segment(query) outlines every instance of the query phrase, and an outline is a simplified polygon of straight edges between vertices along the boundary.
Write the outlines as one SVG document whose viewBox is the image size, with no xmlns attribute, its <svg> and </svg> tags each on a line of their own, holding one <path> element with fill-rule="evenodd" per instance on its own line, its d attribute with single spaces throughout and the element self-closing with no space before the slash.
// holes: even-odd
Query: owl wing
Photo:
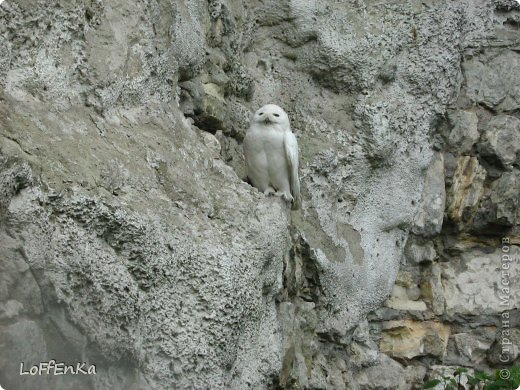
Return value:
<svg viewBox="0 0 520 390">
<path fill-rule="evenodd" d="M 286 159 L 288 167 L 289 174 L 289 178 L 291 193 L 294 199 L 293 202 L 292 209 L 296 210 L 300 208 L 300 186 L 298 174 L 298 147 L 297 140 L 294 134 L 290 131 L 286 131 L 284 135 L 284 146 Z"/>
</svg>

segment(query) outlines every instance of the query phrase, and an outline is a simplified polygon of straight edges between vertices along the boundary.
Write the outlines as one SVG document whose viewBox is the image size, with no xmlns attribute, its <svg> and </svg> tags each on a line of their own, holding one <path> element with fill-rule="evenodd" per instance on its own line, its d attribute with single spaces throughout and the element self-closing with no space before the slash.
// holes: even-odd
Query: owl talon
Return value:
<svg viewBox="0 0 520 390">
<path fill-rule="evenodd" d="M 279 196 L 281 196 L 284 200 L 288 202 L 292 202 L 293 200 L 293 196 L 290 194 L 282 193 L 281 192 Z"/>
<path fill-rule="evenodd" d="M 264 192 L 264 194 L 268 196 L 271 195 L 275 195 L 277 194 L 275 190 L 271 187 L 268 187 Z"/>
</svg>

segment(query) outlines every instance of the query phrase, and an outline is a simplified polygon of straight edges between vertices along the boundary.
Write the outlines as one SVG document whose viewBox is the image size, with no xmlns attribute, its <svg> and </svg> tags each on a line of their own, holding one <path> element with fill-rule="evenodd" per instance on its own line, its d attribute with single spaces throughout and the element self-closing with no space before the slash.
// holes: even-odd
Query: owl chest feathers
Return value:
<svg viewBox="0 0 520 390">
<path fill-rule="evenodd" d="M 267 171 L 281 169 L 287 169 L 287 164 L 284 157 L 285 156 L 284 147 L 284 130 L 277 129 L 273 126 L 269 128 L 251 128 L 246 136 L 245 145 L 248 150 L 247 154 L 253 164 L 247 164 L 256 168 L 255 170 L 267 172 Z"/>
</svg>

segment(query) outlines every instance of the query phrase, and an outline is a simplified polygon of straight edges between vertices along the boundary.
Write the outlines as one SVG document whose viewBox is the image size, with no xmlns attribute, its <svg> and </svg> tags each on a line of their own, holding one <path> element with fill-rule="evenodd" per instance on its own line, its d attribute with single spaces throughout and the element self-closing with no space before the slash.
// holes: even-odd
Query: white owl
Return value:
<svg viewBox="0 0 520 390">
<path fill-rule="evenodd" d="M 281 197 L 287 201 L 291 201 L 293 210 L 300 209 L 300 186 L 298 174 L 298 146 L 296 138 L 291 131 L 288 117 L 285 111 L 277 105 L 269 104 L 260 108 L 253 116 L 243 144 L 248 176 L 253 186 L 257 188 L 265 194 L 273 194 Z"/>
</svg>

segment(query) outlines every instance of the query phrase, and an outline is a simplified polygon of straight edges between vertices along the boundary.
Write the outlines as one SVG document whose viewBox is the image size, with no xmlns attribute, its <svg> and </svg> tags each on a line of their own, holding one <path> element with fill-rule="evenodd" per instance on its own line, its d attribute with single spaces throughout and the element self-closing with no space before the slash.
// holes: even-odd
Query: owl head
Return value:
<svg viewBox="0 0 520 390">
<path fill-rule="evenodd" d="M 289 120 L 288 116 L 282 108 L 277 105 L 273 104 L 267 104 L 262 107 L 256 111 L 252 119 L 252 122 L 269 125 L 277 124 L 290 129 Z"/>
</svg>

